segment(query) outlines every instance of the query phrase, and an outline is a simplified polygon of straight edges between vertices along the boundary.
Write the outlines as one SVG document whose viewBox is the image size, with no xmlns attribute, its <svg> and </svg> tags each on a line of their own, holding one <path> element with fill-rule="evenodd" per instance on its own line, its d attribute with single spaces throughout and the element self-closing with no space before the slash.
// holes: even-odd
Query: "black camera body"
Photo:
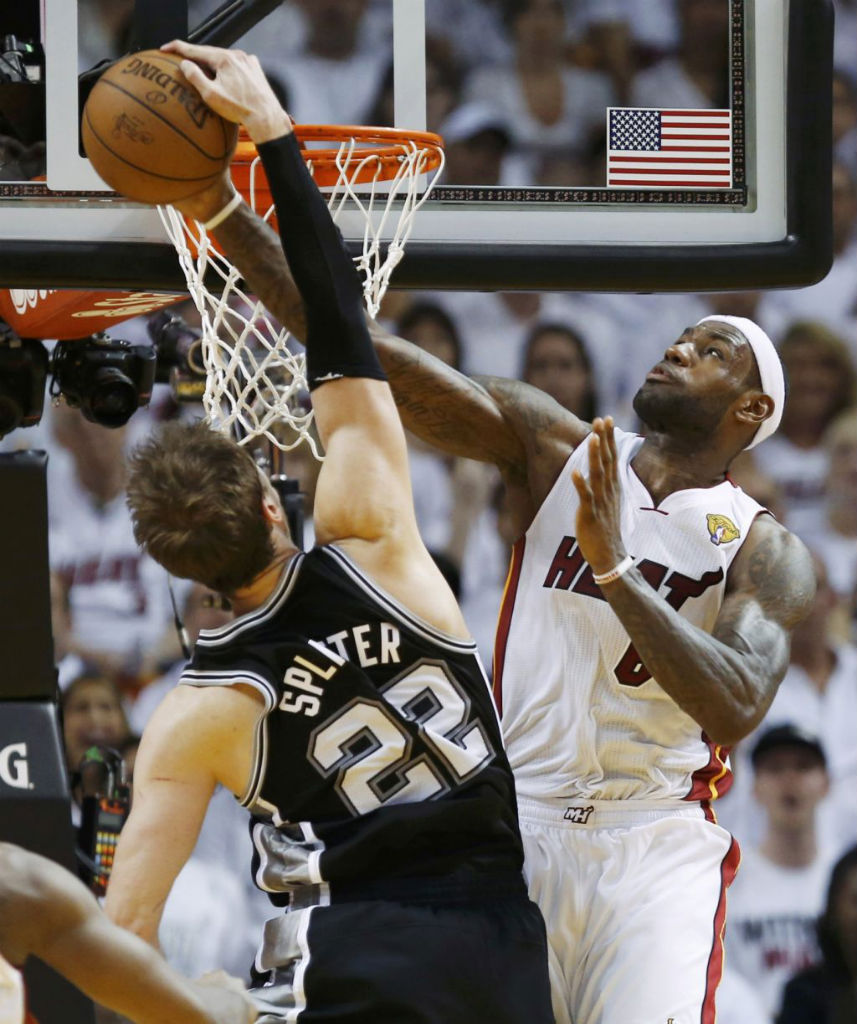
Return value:
<svg viewBox="0 0 857 1024">
<path fill-rule="evenodd" d="M 98 333 L 83 341 L 58 342 L 53 354 L 52 367 L 55 389 L 63 394 L 69 405 L 80 409 L 86 419 L 104 426 L 117 428 L 124 425 L 136 409 L 148 404 L 155 378 L 156 366 L 156 354 L 153 346 L 138 345 Z"/>
<path fill-rule="evenodd" d="M 0 438 L 18 427 L 33 426 L 39 422 L 43 412 L 45 383 L 48 366 L 48 354 L 41 342 L 31 339 L 18 339 L 0 325 Z"/>
<path fill-rule="evenodd" d="M 149 317 L 146 329 L 157 351 L 157 366 L 156 381 L 170 384 L 173 396 L 178 402 L 202 402 L 206 385 L 206 373 L 202 351 L 201 330 L 191 326 L 180 316 L 169 310 L 161 310 Z"/>
</svg>

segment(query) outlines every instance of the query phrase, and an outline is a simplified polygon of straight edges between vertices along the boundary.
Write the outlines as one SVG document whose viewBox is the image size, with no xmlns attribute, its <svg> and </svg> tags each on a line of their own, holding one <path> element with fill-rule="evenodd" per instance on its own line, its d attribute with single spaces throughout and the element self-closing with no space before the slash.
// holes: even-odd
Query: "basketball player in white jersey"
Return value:
<svg viewBox="0 0 857 1024">
<path fill-rule="evenodd" d="M 645 438 L 615 430 L 610 419 L 584 423 L 534 387 L 494 377 L 471 380 L 373 324 L 374 342 L 406 427 L 448 454 L 496 463 L 503 476 L 519 533 L 500 617 L 495 654 L 495 685 L 509 757 L 515 773 L 530 890 L 548 920 L 554 1011 L 560 1024 L 704 1024 L 714 1021 L 714 999 L 722 968 L 725 893 L 740 857 L 731 836 L 716 824 L 710 803 L 731 783 L 727 749 L 756 727 L 770 704 L 788 663 L 790 629 L 807 613 L 815 589 L 812 566 L 805 546 L 728 480 L 730 460 L 774 432 L 784 409 L 785 381 L 774 346 L 758 326 L 743 317 L 714 316 L 687 327 L 645 379 L 633 404 L 646 429 Z M 213 233 L 273 314 L 301 339 L 307 326 L 276 237 L 243 203 Z M 226 179 L 194 200 L 193 214 L 203 222 L 228 204 L 232 187 Z"/>
<path fill-rule="evenodd" d="M 194 983 L 182 977 L 147 943 L 110 922 L 86 887 L 74 876 L 50 860 L 10 843 L 0 843 L 0 1023 L 5 1024 L 39 1024 L 27 1010 L 22 976 L 19 970 L 30 956 L 37 957 L 73 983 L 97 1003 L 138 1024 L 250 1024 L 258 1015 L 238 980 L 220 972 Z"/>
</svg>

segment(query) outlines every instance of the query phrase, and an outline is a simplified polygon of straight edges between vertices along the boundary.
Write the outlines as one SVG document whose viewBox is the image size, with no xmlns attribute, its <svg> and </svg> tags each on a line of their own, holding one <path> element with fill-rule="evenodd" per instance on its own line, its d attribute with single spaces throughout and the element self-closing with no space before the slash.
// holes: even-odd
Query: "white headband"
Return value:
<svg viewBox="0 0 857 1024">
<path fill-rule="evenodd" d="M 745 446 L 745 450 L 751 449 L 773 434 L 777 429 L 781 421 L 785 400 L 785 378 L 780 358 L 770 338 L 758 325 L 748 318 L 728 315 L 710 315 L 699 320 L 696 326 L 711 321 L 718 321 L 727 323 L 737 328 L 749 345 L 754 355 L 759 371 L 763 392 L 774 400 L 774 407 L 771 415 L 761 423 L 750 443 Z"/>
</svg>

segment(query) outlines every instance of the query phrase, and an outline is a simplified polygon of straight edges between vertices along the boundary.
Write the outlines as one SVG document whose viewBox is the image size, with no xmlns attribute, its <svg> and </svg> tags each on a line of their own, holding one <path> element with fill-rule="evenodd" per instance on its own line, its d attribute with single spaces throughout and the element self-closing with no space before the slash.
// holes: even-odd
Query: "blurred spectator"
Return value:
<svg viewBox="0 0 857 1024">
<path fill-rule="evenodd" d="M 274 65 L 265 64 L 270 77 L 279 81 L 285 91 L 289 111 L 298 122 L 320 124 L 364 124 L 390 62 L 391 50 L 389 46 L 363 44 L 362 28 L 368 0 L 296 0 L 305 20 L 307 33 L 303 50 Z"/>
<path fill-rule="evenodd" d="M 616 103 L 621 105 L 628 102 L 630 89 L 638 64 L 638 50 L 635 46 L 630 24 L 624 17 L 617 17 L 605 12 L 605 16 L 594 20 L 589 24 L 585 33 L 571 48 L 572 61 L 575 65 L 604 73 L 610 79 Z"/>
<path fill-rule="evenodd" d="M 440 44 L 457 66 L 467 71 L 475 67 L 486 65 L 508 64 L 511 59 L 512 49 L 503 21 L 501 12 L 502 0 L 431 0 L 426 5 L 426 28 L 429 39 Z"/>
<path fill-rule="evenodd" d="M 505 6 L 505 17 L 514 42 L 514 56 L 511 64 L 480 68 L 474 71 L 464 83 L 465 98 L 486 103 L 503 112 L 514 146 L 526 157 L 537 158 L 540 149 L 557 147 L 584 148 L 591 129 L 603 126 L 606 108 L 614 101 L 614 93 L 608 78 L 602 73 L 569 66 L 565 61 L 567 30 L 564 7 L 561 0 L 513 0 Z"/>
<path fill-rule="evenodd" d="M 631 87 L 631 101 L 633 106 L 652 107 L 729 108 L 729 4 L 719 0 L 677 0 L 676 6 L 679 22 L 679 40 L 677 52 L 638 73 Z"/>
<path fill-rule="evenodd" d="M 49 539 L 51 567 L 65 592 L 56 602 L 60 608 L 67 599 L 72 623 L 64 642 L 65 651 L 111 675 L 121 674 L 131 689 L 156 672 L 160 660 L 173 658 L 178 648 L 172 624 L 167 575 L 155 562 L 141 553 L 134 539 L 130 516 L 125 503 L 125 428 L 109 429 L 87 421 L 78 410 L 61 405 L 51 411 L 55 439 L 72 458 L 58 462 L 54 475 L 49 478 L 50 535 Z"/>
<path fill-rule="evenodd" d="M 491 513 L 486 507 L 497 480 L 497 474 L 493 467 L 466 459 L 448 458 L 408 433 L 408 453 L 417 522 L 426 545 L 439 562 L 458 573 L 460 584 L 460 599 L 465 610 L 470 596 L 493 589 L 498 571 L 496 567 L 502 556 L 498 550 Z M 454 368 L 460 368 L 461 344 L 455 322 L 442 308 L 428 301 L 418 301 L 402 314 L 396 326 L 396 332 Z M 493 616 L 488 630 L 479 629 L 470 621 L 469 625 L 483 657 L 489 665 L 493 642 Z M 499 600 L 498 593 L 492 615 L 496 616 Z"/>
<path fill-rule="evenodd" d="M 232 612 L 225 610 L 221 597 L 197 583 L 193 583 L 188 590 L 182 611 L 182 619 L 188 644 L 192 649 L 201 629 L 215 629 L 232 620 Z M 150 682 L 140 690 L 129 710 L 128 717 L 130 725 L 136 733 L 142 733 L 150 717 L 163 698 L 177 683 L 178 679 L 186 665 L 186 658 L 181 654 L 162 676 Z"/>
<path fill-rule="evenodd" d="M 753 452 L 754 459 L 762 471 L 776 480 L 782 489 L 786 505 L 786 525 L 802 538 L 816 536 L 823 527 L 825 487 L 828 475 L 829 455 L 822 442 L 825 432 L 839 414 L 854 404 L 857 374 L 844 342 L 821 322 L 799 321 L 791 325 L 779 347 L 788 382 L 788 394 L 782 420 L 776 435 Z"/>
<path fill-rule="evenodd" d="M 824 496 L 824 520 L 819 530 L 808 535 L 806 540 L 824 560 L 832 587 L 845 607 L 857 586 L 857 409 L 851 408 L 840 414 L 831 424 L 824 436 L 823 444 L 829 458 L 829 467 Z"/>
<path fill-rule="evenodd" d="M 71 610 L 68 590 L 57 573 L 50 572 L 51 623 L 54 657 L 58 675 L 57 679 L 60 690 L 65 690 L 71 681 L 85 672 L 86 666 L 82 658 L 72 650 L 72 629 Z"/>
<path fill-rule="evenodd" d="M 116 751 L 131 734 L 119 690 L 111 678 L 93 673 L 83 673 L 71 682 L 60 697 L 60 714 L 62 737 L 71 796 L 71 820 L 76 830 L 81 826 L 83 801 L 87 791 L 86 770 L 82 767 L 86 753 L 91 747 L 107 748 Z"/>
<path fill-rule="evenodd" d="M 801 722 L 820 739 L 826 753 L 832 793 L 822 806 L 819 821 L 821 835 L 828 846 L 840 850 L 857 842 L 857 744 L 855 740 L 857 717 L 857 649 L 851 644 L 835 640 L 831 634 L 831 625 L 836 607 L 836 597 L 830 586 L 825 565 L 815 556 L 817 591 L 812 611 L 793 631 L 790 665 L 765 719 L 766 727 L 789 721 Z"/>
<path fill-rule="evenodd" d="M 460 93 L 460 77 L 456 67 L 434 39 L 428 38 L 426 42 L 426 97 L 425 126 L 428 131 L 439 132 L 444 121 L 458 102 Z M 394 91 L 394 66 L 391 62 L 383 78 L 377 95 L 367 115 L 367 123 L 372 125 L 395 126 Z"/>
<path fill-rule="evenodd" d="M 625 371 L 629 355 L 622 341 L 621 328 L 606 308 L 595 302 L 593 296 L 570 293 L 528 292 L 488 292 L 484 293 L 435 292 L 424 293 L 451 315 L 461 334 L 463 371 L 470 374 L 517 378 L 521 372 L 526 341 L 530 332 L 540 323 L 557 323 L 573 330 L 586 340 L 595 371 L 602 409 L 618 414 L 625 390 Z M 647 370 L 659 356 L 646 365 Z"/>
<path fill-rule="evenodd" d="M 848 70 L 834 69 L 833 80 L 833 141 L 835 158 L 846 166 L 853 177 L 857 177 L 857 67 Z"/>
<path fill-rule="evenodd" d="M 598 403 L 591 361 L 586 343 L 578 333 L 563 324 L 541 323 L 532 330 L 525 344 L 522 379 L 548 394 L 567 410 L 587 422 L 591 422 L 597 414 Z"/>
<path fill-rule="evenodd" d="M 773 335 L 780 334 L 792 320 L 817 320 L 842 335 L 850 349 L 853 361 L 857 362 L 857 177 L 842 161 L 834 160 L 832 184 L 833 210 L 833 266 L 827 275 L 818 283 L 797 289 L 768 289 L 759 305 L 760 320 Z"/>
<path fill-rule="evenodd" d="M 573 35 L 598 48 L 601 41 L 601 33 L 620 26 L 629 34 L 633 47 L 632 53 L 635 64 L 645 67 L 667 54 L 675 51 L 678 45 L 680 29 L 675 0 L 646 0 L 644 5 L 637 0 L 575 0 L 570 6 L 570 19 Z"/>
<path fill-rule="evenodd" d="M 444 140 L 446 161 L 440 185 L 499 185 L 507 183 L 503 165 L 510 148 L 510 137 L 506 119 L 492 107 L 484 103 L 470 103 L 457 107 L 440 125 L 440 133 Z"/>
<path fill-rule="evenodd" d="M 729 466 L 729 479 L 758 502 L 778 520 L 782 522 L 785 517 L 785 505 L 782 490 L 775 480 L 760 470 L 749 451 L 739 454 Z"/>
<path fill-rule="evenodd" d="M 741 742 L 731 755 L 735 774 L 734 786 L 718 804 L 718 819 L 743 843 L 756 844 L 760 838 L 759 812 L 751 791 L 749 753 L 757 740 L 765 731 L 788 722 L 799 722 L 820 740 L 826 754 L 831 791 L 819 807 L 818 828 L 823 845 L 835 853 L 857 841 L 857 745 L 854 740 L 857 717 L 857 647 L 832 636 L 831 629 L 836 603 L 823 562 L 814 555 L 817 591 L 809 616 L 795 627 L 792 636 L 790 664 L 770 708 L 759 727 Z"/>
<path fill-rule="evenodd" d="M 397 325 L 397 333 L 453 368 L 460 369 L 462 361 L 461 343 L 457 327 L 452 319 L 439 305 L 426 301 L 416 301 L 402 312 Z"/>
<path fill-rule="evenodd" d="M 800 972 L 787 983 L 776 1024 L 852 1024 L 857 1018 L 857 845 L 840 857 L 831 874 L 825 906 L 817 925 L 818 940 L 821 951 L 821 962 Z"/>
<path fill-rule="evenodd" d="M 824 752 L 817 738 L 794 725 L 783 725 L 763 733 L 752 750 L 755 795 L 766 816 L 765 830 L 758 848 L 743 849 L 741 867 L 729 891 L 726 936 L 726 969 L 738 971 L 753 984 L 772 1016 L 779 1007 L 783 985 L 790 975 L 816 961 L 819 955 L 813 925 L 822 905 L 831 859 L 819 846 L 816 833 L 815 812 L 829 785 Z"/>
<path fill-rule="evenodd" d="M 590 163 L 586 154 L 560 147 L 543 150 L 535 163 L 533 183 L 538 186 L 562 188 L 591 186 L 599 183 L 594 163 Z M 603 138 L 599 143 L 603 151 Z"/>
<path fill-rule="evenodd" d="M 78 0 L 78 71 L 85 71 L 105 59 L 115 59 L 130 50 L 134 0 Z"/>
<path fill-rule="evenodd" d="M 716 992 L 716 1024 L 771 1024 L 771 1019 L 754 985 L 741 974 L 727 967 L 723 973 Z"/>
<path fill-rule="evenodd" d="M 68 771 L 71 775 L 76 772 L 87 749 L 92 746 L 118 747 L 130 732 L 120 693 L 114 682 L 108 677 L 92 673 L 85 673 L 72 680 L 62 695 L 61 706 L 63 740 Z"/>
</svg>

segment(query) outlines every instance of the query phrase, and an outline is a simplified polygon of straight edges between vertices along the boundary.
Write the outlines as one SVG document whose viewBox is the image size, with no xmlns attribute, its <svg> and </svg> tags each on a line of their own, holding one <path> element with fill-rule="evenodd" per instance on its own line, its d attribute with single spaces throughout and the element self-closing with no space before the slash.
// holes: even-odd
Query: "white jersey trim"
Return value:
<svg viewBox="0 0 857 1024">
<path fill-rule="evenodd" d="M 475 640 L 464 641 L 440 630 L 411 612 L 394 597 L 382 589 L 357 566 L 343 551 L 332 544 L 317 549 L 327 556 L 335 558 L 353 581 L 388 612 L 399 619 L 406 626 L 426 639 L 459 653 L 475 653 L 477 649 Z"/>
<path fill-rule="evenodd" d="M 206 670 L 186 669 L 179 678 L 179 683 L 194 686 L 230 686 L 241 683 L 250 686 L 262 695 L 265 700 L 265 712 L 271 712 L 278 702 L 278 695 L 273 685 L 263 676 L 244 670 Z"/>
<path fill-rule="evenodd" d="M 297 940 L 301 954 L 301 958 L 296 966 L 293 979 L 293 989 L 295 1006 L 286 1013 L 286 1022 L 297 1022 L 298 1016 L 307 1007 L 307 1000 L 304 981 L 306 971 L 309 965 L 311 955 L 308 938 L 308 931 L 314 906 L 305 910 L 298 929 Z"/>
<path fill-rule="evenodd" d="M 216 629 L 200 631 L 196 643 L 205 647 L 217 646 L 225 643 L 244 631 L 265 621 L 276 614 L 291 592 L 297 579 L 301 563 L 306 555 L 299 551 L 290 561 L 276 587 L 264 602 L 257 608 Z"/>
<path fill-rule="evenodd" d="M 254 740 L 253 765 L 246 789 L 239 799 L 239 804 L 244 807 L 250 808 L 258 803 L 267 765 L 268 748 L 267 731 L 268 712 L 266 711 L 260 718 L 257 724 Z"/>
</svg>

